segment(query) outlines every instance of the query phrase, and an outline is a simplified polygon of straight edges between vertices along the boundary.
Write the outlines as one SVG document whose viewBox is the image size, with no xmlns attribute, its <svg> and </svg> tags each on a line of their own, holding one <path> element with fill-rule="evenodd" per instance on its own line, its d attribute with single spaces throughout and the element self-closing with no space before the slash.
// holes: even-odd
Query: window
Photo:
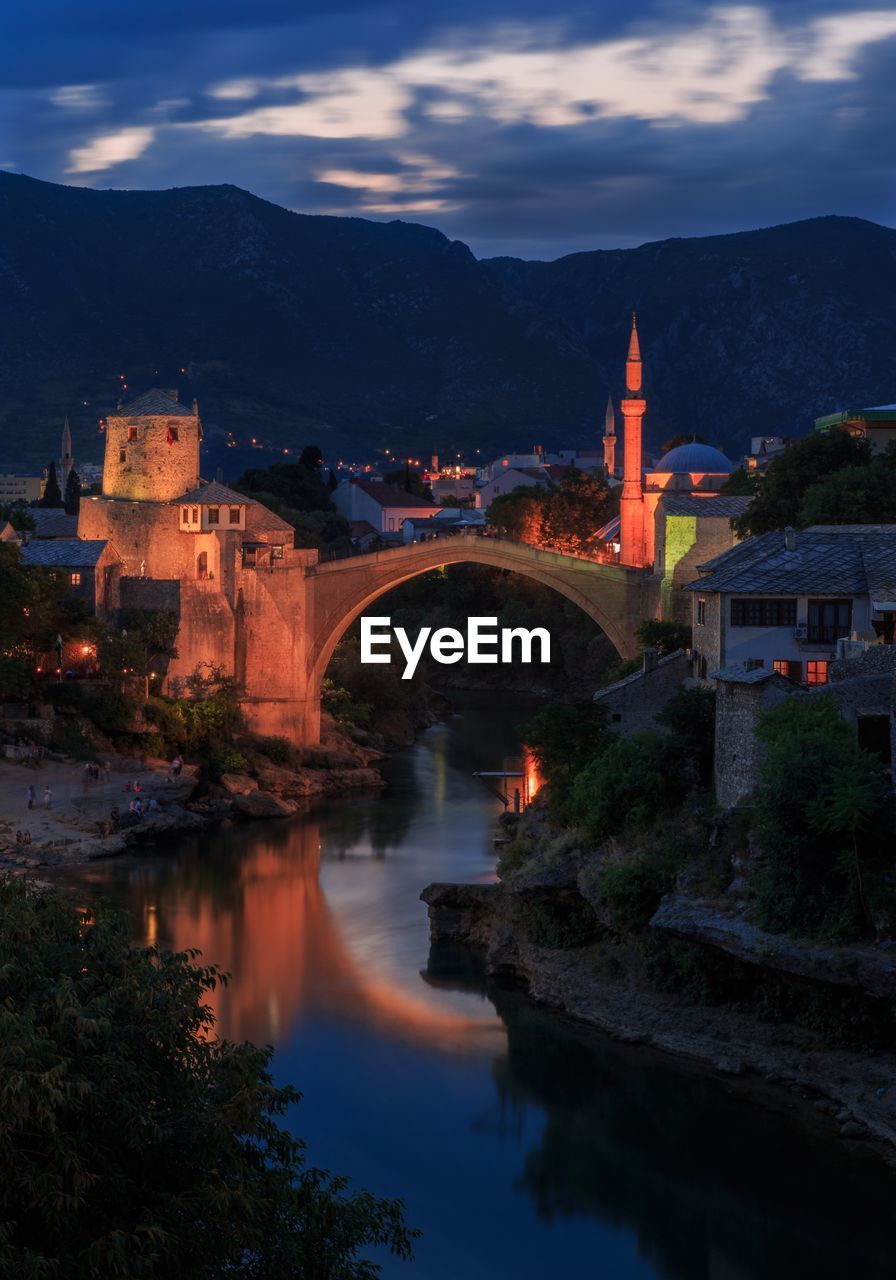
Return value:
<svg viewBox="0 0 896 1280">
<path fill-rule="evenodd" d="M 179 428 L 175 426 L 169 426 L 167 435 L 168 443 L 176 443 L 179 439 Z"/>
<path fill-rule="evenodd" d="M 284 545 L 276 544 L 271 546 L 271 560 L 280 560 L 284 558 Z"/>
<path fill-rule="evenodd" d="M 802 680 L 802 664 L 800 661 L 784 660 L 774 660 L 773 664 L 775 672 L 786 677 L 795 683 L 800 683 Z"/>
<path fill-rule="evenodd" d="M 834 644 L 838 638 L 848 635 L 851 629 L 851 599 L 843 600 L 810 600 L 808 607 L 808 630 L 807 637 L 809 642 Z"/>
<path fill-rule="evenodd" d="M 138 427 L 134 426 L 128 426 L 127 437 L 128 441 L 136 441 L 138 438 Z"/>
<path fill-rule="evenodd" d="M 806 683 L 811 687 L 822 685 L 827 683 L 827 678 L 828 662 L 825 660 L 809 660 L 806 664 Z"/>
<path fill-rule="evenodd" d="M 182 524 L 189 524 L 189 508 L 182 508 Z"/>
<path fill-rule="evenodd" d="M 394 532 L 395 528 L 395 521 L 394 517 L 389 517 L 389 530 Z"/>
<path fill-rule="evenodd" d="M 127 458 L 126 449 L 119 449 L 119 463 L 124 464 Z"/>
<path fill-rule="evenodd" d="M 70 577 L 72 586 L 80 586 L 82 579 L 81 573 L 77 571 L 73 571 Z"/>
<path fill-rule="evenodd" d="M 234 525 L 239 524 L 240 520 L 240 507 L 231 507 L 229 510 L 229 524 Z"/>
<path fill-rule="evenodd" d="M 697 611 L 696 620 L 698 625 L 705 625 L 706 619 L 706 600 L 703 598 L 699 598 L 697 602 Z"/>
<path fill-rule="evenodd" d="M 209 525 L 215 525 L 219 524 L 219 508 L 215 507 L 209 507 L 207 516 Z"/>
<path fill-rule="evenodd" d="M 193 507 L 191 513 L 191 522 L 195 524 L 199 522 L 199 511 L 197 507 Z"/>
<path fill-rule="evenodd" d="M 770 599 L 751 597 L 751 598 L 731 600 L 731 626 L 756 627 L 791 627 L 796 625 L 796 599 Z"/>
</svg>

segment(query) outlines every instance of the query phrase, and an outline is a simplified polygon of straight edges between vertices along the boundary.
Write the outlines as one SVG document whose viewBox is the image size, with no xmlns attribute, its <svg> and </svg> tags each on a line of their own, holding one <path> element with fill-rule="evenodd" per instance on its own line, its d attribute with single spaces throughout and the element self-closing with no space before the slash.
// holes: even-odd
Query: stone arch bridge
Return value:
<svg viewBox="0 0 896 1280">
<path fill-rule="evenodd" d="M 518 573 L 547 585 L 579 606 L 602 628 L 623 658 L 636 653 L 635 630 L 641 619 L 656 616 L 659 605 L 659 581 L 652 573 L 539 549 L 523 543 L 469 532 L 381 551 L 321 562 L 316 551 L 292 551 L 275 567 L 242 569 L 237 575 L 233 629 L 233 671 L 245 691 L 244 709 L 249 725 L 260 734 L 286 736 L 303 746 L 320 741 L 320 686 L 334 648 L 351 623 L 391 589 L 418 575 L 446 565 L 466 562 L 484 564 Z M 205 619 L 206 642 L 217 626 L 213 617 Z M 188 663 L 199 656 L 197 647 L 188 642 Z"/>
</svg>

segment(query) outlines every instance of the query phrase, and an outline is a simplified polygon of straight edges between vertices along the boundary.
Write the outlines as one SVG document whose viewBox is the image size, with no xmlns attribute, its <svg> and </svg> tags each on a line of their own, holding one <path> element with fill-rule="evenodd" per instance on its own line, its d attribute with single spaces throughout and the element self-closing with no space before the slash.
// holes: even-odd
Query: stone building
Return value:
<svg viewBox="0 0 896 1280">
<path fill-rule="evenodd" d="M 648 648 L 643 651 L 643 668 L 593 694 L 593 701 L 605 707 L 609 714 L 609 727 L 625 736 L 656 728 L 656 719 L 677 691 L 684 685 L 692 683 L 689 654 L 682 649 L 658 658 L 655 649 Z"/>
<path fill-rule="evenodd" d="M 896 526 L 815 526 L 799 531 L 773 532 L 747 540 L 699 567 L 702 576 L 686 589 L 692 597 L 693 638 L 696 672 L 702 679 L 717 668 L 741 663 L 773 669 L 795 682 L 815 686 L 825 683 L 840 639 L 855 635 L 857 639 L 892 644 L 896 641 Z"/>
<path fill-rule="evenodd" d="M 64 581 L 71 594 L 85 601 L 91 611 L 103 616 L 118 607 L 121 562 L 113 545 L 109 540 L 90 540 L 79 538 L 61 538 L 57 539 L 32 539 L 22 544 L 20 550 L 23 565 L 40 567 L 48 570 L 51 576 Z"/>
<path fill-rule="evenodd" d="M 757 733 L 759 717 L 795 691 L 794 684 L 774 670 L 742 664 L 732 664 L 712 673 L 716 686 L 716 712 L 714 750 L 714 789 L 717 803 L 724 808 L 735 806 L 753 791 L 758 781 L 763 755 L 763 747 Z"/>
</svg>

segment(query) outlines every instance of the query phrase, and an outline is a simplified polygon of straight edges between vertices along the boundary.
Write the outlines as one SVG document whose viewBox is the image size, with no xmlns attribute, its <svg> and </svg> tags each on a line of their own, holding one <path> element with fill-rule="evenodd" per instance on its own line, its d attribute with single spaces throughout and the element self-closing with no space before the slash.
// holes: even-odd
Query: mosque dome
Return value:
<svg viewBox="0 0 896 1280">
<path fill-rule="evenodd" d="M 662 473 L 678 473 L 729 474 L 734 470 L 732 464 L 721 451 L 704 443 L 692 442 L 675 447 L 665 454 L 653 470 Z"/>
</svg>

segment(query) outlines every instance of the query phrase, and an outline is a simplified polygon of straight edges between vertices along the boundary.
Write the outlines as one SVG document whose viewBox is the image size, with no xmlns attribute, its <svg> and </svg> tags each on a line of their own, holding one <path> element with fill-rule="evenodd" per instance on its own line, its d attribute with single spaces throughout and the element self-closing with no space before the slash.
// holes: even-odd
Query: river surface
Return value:
<svg viewBox="0 0 896 1280">
<path fill-rule="evenodd" d="M 409 1222 L 424 1229 L 411 1265 L 384 1258 L 384 1275 L 412 1280 L 531 1280 L 599 1277 L 603 1280 L 858 1280 L 896 1277 L 896 1184 L 878 1163 L 844 1156 L 832 1140 L 813 1135 L 785 1106 L 776 1112 L 744 1102 L 741 1090 L 656 1053 L 587 1035 L 532 1007 L 518 992 L 485 987 L 450 956 L 430 956 L 426 911 L 417 895 L 431 880 L 484 881 L 494 878 L 493 830 L 501 806 L 472 771 L 499 768 L 518 748 L 517 725 L 530 709 L 514 698 L 464 696 L 460 712 L 389 762 L 387 791 L 334 798 L 287 822 L 249 824 L 134 857 L 93 864 L 65 877 L 80 891 L 102 892 L 130 909 L 139 939 L 200 950 L 234 976 L 213 998 L 221 1033 L 275 1045 L 274 1073 L 305 1093 L 290 1121 L 308 1142 L 312 1160 L 382 1194 L 406 1199 Z"/>
</svg>

